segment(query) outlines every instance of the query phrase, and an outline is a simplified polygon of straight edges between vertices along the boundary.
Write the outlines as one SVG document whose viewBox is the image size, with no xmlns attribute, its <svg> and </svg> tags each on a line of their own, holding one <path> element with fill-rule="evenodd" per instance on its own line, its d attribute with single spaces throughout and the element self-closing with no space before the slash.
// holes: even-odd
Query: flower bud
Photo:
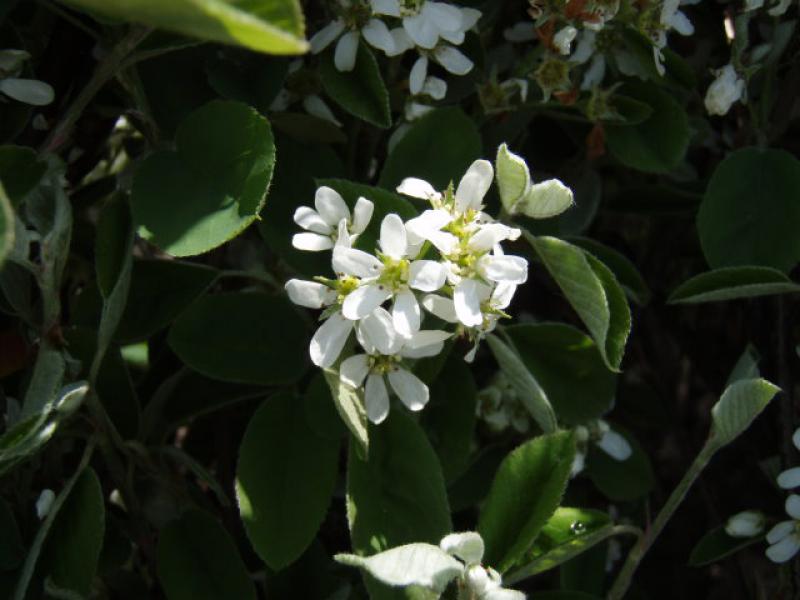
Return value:
<svg viewBox="0 0 800 600">
<path fill-rule="evenodd" d="M 753 537 L 760 534 L 764 529 L 765 523 L 765 519 L 763 514 L 757 511 L 743 511 L 729 518 L 725 526 L 725 531 L 730 537 L 741 538 Z"/>
</svg>

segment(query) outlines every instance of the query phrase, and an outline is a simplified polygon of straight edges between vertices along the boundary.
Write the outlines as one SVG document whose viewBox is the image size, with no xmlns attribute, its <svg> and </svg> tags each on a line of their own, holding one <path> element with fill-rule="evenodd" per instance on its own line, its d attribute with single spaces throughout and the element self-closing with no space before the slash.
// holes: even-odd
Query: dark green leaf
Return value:
<svg viewBox="0 0 800 600">
<path fill-rule="evenodd" d="M 21 564 L 25 555 L 23 543 L 17 523 L 9 506 L 5 501 L 0 500 L 0 572 L 13 570 Z"/>
<path fill-rule="evenodd" d="M 509 327 L 506 331 L 514 343 L 524 364 L 536 378 L 546 394 L 561 421 L 572 425 L 598 418 L 610 410 L 613 405 L 616 389 L 616 375 L 607 369 L 593 340 L 580 331 L 566 324 L 546 323 L 542 324 L 522 324 Z"/>
<path fill-rule="evenodd" d="M 168 600 L 256 600 L 256 593 L 248 572 L 232 540 L 219 522 L 210 514 L 197 510 L 189 510 L 161 531 L 157 550 L 158 562 L 158 575 Z"/>
<path fill-rule="evenodd" d="M 169 332 L 168 342 L 173 351 L 190 367 L 209 377 L 225 381 L 269 385 L 287 384 L 297 380 L 305 371 L 307 363 L 307 338 L 303 321 L 285 298 L 256 293 L 227 293 L 204 296 L 192 304 L 175 322 Z"/>
<path fill-rule="evenodd" d="M 241 445 L 237 470 L 236 488 L 240 514 L 251 542 L 260 556 L 271 568 L 278 570 L 295 561 L 313 540 L 328 508 L 338 472 L 339 440 L 322 437 L 307 425 L 303 403 L 288 394 L 284 393 L 269 398 L 251 419 Z"/>
<path fill-rule="evenodd" d="M 575 442 L 572 433 L 562 431 L 538 437 L 520 446 L 509 454 L 500 466 L 480 515 L 478 529 L 486 544 L 485 563 L 504 573 L 517 562 L 536 540 L 542 528 L 559 505 L 567 485 L 575 453 Z"/>
<path fill-rule="evenodd" d="M 716 562 L 749 546 L 763 541 L 763 536 L 756 536 L 748 538 L 734 537 L 728 535 L 725 531 L 724 525 L 707 532 L 697 543 L 690 554 L 689 561 L 689 565 L 695 567 L 704 566 Z"/>
<path fill-rule="evenodd" d="M 0 182 L 0 267 L 2 267 L 7 256 L 11 253 L 14 248 L 15 240 L 15 216 L 8 197 L 5 192 L 1 179 Z"/>
<path fill-rule="evenodd" d="M 323 58 L 319 72 L 326 94 L 345 110 L 356 117 L 383 129 L 390 127 L 392 123 L 389 102 L 389 97 L 376 60 L 368 45 L 362 42 L 359 46 L 354 70 L 347 72 L 340 72 L 334 65 L 332 48 Z"/>
<path fill-rule="evenodd" d="M 31 191 L 39 184 L 47 169 L 46 163 L 40 159 L 38 155 L 33 149 L 20 146 L 1 146 L 0 151 L 0 181 L 5 189 L 12 207 L 16 207 L 20 205 Z"/>
<path fill-rule="evenodd" d="M 672 293 L 669 299 L 669 303 L 676 304 L 684 304 L 710 302 L 788 293 L 795 293 L 800 291 L 800 285 L 795 283 L 780 271 L 765 267 L 725 267 L 695 276 L 678 286 Z"/>
<path fill-rule="evenodd" d="M 134 218 L 143 237 L 174 256 L 188 256 L 204 253 L 224 243 L 240 233 L 255 220 L 264 203 L 275 160 L 275 149 L 269 123 L 253 109 L 240 103 L 228 101 L 214 101 L 193 112 L 181 123 L 176 136 L 176 151 L 159 151 L 148 157 L 137 170 L 132 187 L 132 206 Z"/>
<path fill-rule="evenodd" d="M 800 202 L 800 161 L 785 150 L 746 148 L 730 154 L 718 165 L 711 178 L 697 217 L 697 226 L 704 254 L 712 268 L 759 265 L 787 272 L 800 260 Z"/>
<path fill-rule="evenodd" d="M 636 267 L 625 255 L 610 247 L 588 238 L 576 237 L 570 239 L 571 242 L 587 251 L 605 264 L 611 271 L 630 299 L 640 305 L 644 305 L 649 302 L 651 295 L 649 288 Z"/>
<path fill-rule="evenodd" d="M 649 458 L 636 439 L 616 424 L 613 429 L 624 437 L 632 448 L 632 454 L 626 461 L 617 461 L 598 447 L 590 447 L 586 462 L 586 472 L 598 489 L 608 498 L 613 501 L 629 501 L 638 499 L 648 493 L 653 487 L 655 483 L 655 478 Z"/>
<path fill-rule="evenodd" d="M 393 190 L 405 177 L 416 177 L 429 181 L 436 189 L 444 189 L 452 180 L 457 184 L 472 162 L 480 157 L 482 153 L 481 138 L 473 120 L 468 117 L 458 108 L 443 108 L 432 111 L 414 123 L 387 158 L 380 176 L 379 186 Z"/>
</svg>

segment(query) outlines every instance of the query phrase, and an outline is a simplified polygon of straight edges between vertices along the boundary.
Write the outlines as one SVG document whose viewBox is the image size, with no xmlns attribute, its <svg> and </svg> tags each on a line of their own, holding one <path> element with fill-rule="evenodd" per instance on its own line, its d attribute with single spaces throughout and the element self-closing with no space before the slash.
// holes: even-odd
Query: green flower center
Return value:
<svg viewBox="0 0 800 600">
<path fill-rule="evenodd" d="M 384 265 L 383 271 L 378 282 L 388 287 L 394 291 L 406 285 L 408 280 L 410 263 L 407 259 L 396 259 L 384 255 L 380 257 Z"/>
</svg>

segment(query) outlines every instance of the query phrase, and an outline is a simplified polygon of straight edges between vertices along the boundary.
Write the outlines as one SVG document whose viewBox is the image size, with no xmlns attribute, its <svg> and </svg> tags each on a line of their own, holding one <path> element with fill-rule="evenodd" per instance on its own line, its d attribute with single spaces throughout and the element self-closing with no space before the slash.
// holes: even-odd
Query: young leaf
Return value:
<svg viewBox="0 0 800 600">
<path fill-rule="evenodd" d="M 105 509 L 103 493 L 97 476 L 91 468 L 87 468 L 82 473 L 61 509 L 50 533 L 41 561 L 42 568 L 51 581 L 59 588 L 69 590 L 83 597 L 88 597 L 97 568 L 105 533 Z"/>
<path fill-rule="evenodd" d="M 204 296 L 197 300 L 175 321 L 168 335 L 169 346 L 188 366 L 209 377 L 231 382 L 273 385 L 290 383 L 300 378 L 306 369 L 307 344 L 304 324 L 288 300 L 259 293 L 227 293 Z"/>
<path fill-rule="evenodd" d="M 495 335 L 491 333 L 486 339 L 500 367 L 516 391 L 521 401 L 542 430 L 546 433 L 554 432 L 557 428 L 557 423 L 555 413 L 545 392 L 520 358 L 517 352 L 508 346 Z"/>
<path fill-rule="evenodd" d="M 593 337 L 607 366 L 613 371 L 619 371 L 631 323 L 630 311 L 624 293 L 611 272 L 597 259 L 565 241 L 550 237 L 535 237 L 527 232 L 522 233 L 532 246 Z"/>
<path fill-rule="evenodd" d="M 143 237 L 172 256 L 190 256 L 204 253 L 226 242 L 240 233 L 255 220 L 264 203 L 275 161 L 275 149 L 269 122 L 252 108 L 240 103 L 228 101 L 213 101 L 191 113 L 179 126 L 176 136 L 176 151 L 161 150 L 151 155 L 139 166 L 134 177 L 131 200 L 134 219 Z"/>
<path fill-rule="evenodd" d="M 581 331 L 565 324 L 555 323 L 521 324 L 506 328 L 506 332 L 513 342 L 524 364 L 533 375 L 551 403 L 560 421 L 569 424 L 578 424 L 600 417 L 610 410 L 613 405 L 616 389 L 616 375 L 607 369 L 594 341 Z"/>
<path fill-rule="evenodd" d="M 695 276 L 679 285 L 670 296 L 668 302 L 672 304 L 686 304 L 721 301 L 769 295 L 800 292 L 800 284 L 795 283 L 780 271 L 766 267 L 742 266 L 744 267 L 725 267 Z"/>
<path fill-rule="evenodd" d="M 338 472 L 339 441 L 324 438 L 313 431 L 307 424 L 303 404 L 287 393 L 281 393 L 268 399 L 253 416 L 246 430 L 240 450 L 237 471 L 236 488 L 240 514 L 249 538 L 261 558 L 274 570 L 279 570 L 296 560 L 313 540 L 328 508 Z"/>
<path fill-rule="evenodd" d="M 532 185 L 517 205 L 516 212 L 535 219 L 546 219 L 558 216 L 574 205 L 574 198 L 572 190 L 566 186 L 558 179 L 551 179 Z"/>
<path fill-rule="evenodd" d="M 422 117 L 413 124 L 389 155 L 381 172 L 379 186 L 392 190 L 407 177 L 416 177 L 428 181 L 437 189 L 444 189 L 452 180 L 457 185 L 459 180 L 473 161 L 481 156 L 482 148 L 480 135 L 474 121 L 468 117 L 458 108 L 451 107 L 434 110 Z"/>
<path fill-rule="evenodd" d="M 498 147 L 495 164 L 496 181 L 503 206 L 507 212 L 512 212 L 515 204 L 523 197 L 530 187 L 531 183 L 529 169 L 523 158 L 509 151 L 508 146 L 504 143 Z"/>
<path fill-rule="evenodd" d="M 777 386 L 763 379 L 738 380 L 725 390 L 720 399 L 712 409 L 712 422 L 710 443 L 719 448 L 731 442 L 743 432 L 761 412 L 780 390 Z"/>
<path fill-rule="evenodd" d="M 113 2 L 102 0 L 62 0 L 89 13 L 121 21 L 135 21 L 206 40 L 238 45 L 257 51 L 276 54 L 300 54 L 308 50 L 308 45 L 304 38 L 304 20 L 298 0 L 251 0 L 245 3 L 233 3 L 222 0 L 170 0 L 168 7 L 157 0 L 121 0 Z"/>
<path fill-rule="evenodd" d="M 478 529 L 486 545 L 485 563 L 503 573 L 514 565 L 534 543 L 542 528 L 557 508 L 567 485 L 575 451 L 575 442 L 571 432 L 560 431 L 530 440 L 510 453 L 500 466 L 480 514 Z"/>
<path fill-rule="evenodd" d="M 800 161 L 786 151 L 775 149 L 745 148 L 729 154 L 717 167 L 710 180 L 697 217 L 697 226 L 704 255 L 712 268 L 735 266 L 764 266 L 787 272 L 800 260 L 800 239 L 796 234 L 800 226 L 800 204 L 796 200 L 800 193 Z M 752 198 L 762 198 L 757 210 L 753 208 Z"/>
<path fill-rule="evenodd" d="M 160 533 L 157 551 L 158 575 L 168 600 L 229 600 L 233 598 L 244 600 L 256 600 L 254 585 L 233 541 L 219 522 L 212 515 L 193 508 L 166 526 Z"/>
<path fill-rule="evenodd" d="M 376 60 L 368 45 L 362 42 L 359 46 L 354 70 L 347 72 L 340 72 L 334 64 L 332 51 L 325 55 L 320 66 L 320 76 L 327 95 L 348 112 L 356 117 L 383 129 L 390 127 L 392 122 L 388 94 Z"/>
<path fill-rule="evenodd" d="M 365 558 L 360 556 L 349 554 L 339 554 L 334 557 L 337 562 L 362 568 L 383 583 L 391 586 L 402 587 L 417 585 L 442 593 L 452 579 L 461 575 L 464 569 L 463 564 L 436 546 L 423 543 L 414 543 L 393 548 Z"/>
</svg>

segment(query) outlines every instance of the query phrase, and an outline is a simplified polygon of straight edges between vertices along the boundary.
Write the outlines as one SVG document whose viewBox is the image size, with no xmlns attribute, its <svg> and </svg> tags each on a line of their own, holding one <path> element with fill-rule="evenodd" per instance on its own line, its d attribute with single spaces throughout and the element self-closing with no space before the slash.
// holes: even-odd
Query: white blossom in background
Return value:
<svg viewBox="0 0 800 600">
<path fill-rule="evenodd" d="M 371 218 L 374 207 L 372 202 L 364 198 L 359 198 L 351 215 L 350 209 L 339 194 L 331 188 L 322 185 L 315 194 L 315 209 L 305 206 L 298 207 L 293 215 L 294 222 L 307 231 L 293 236 L 292 243 L 295 248 L 308 251 L 321 251 L 331 249 L 337 244 L 349 247 L 366 228 Z"/>
<path fill-rule="evenodd" d="M 792 494 L 786 499 L 785 510 L 792 519 L 779 522 L 767 533 L 766 539 L 770 545 L 766 551 L 766 556 L 775 563 L 785 563 L 795 556 L 800 549 L 800 495 Z"/>
<path fill-rule="evenodd" d="M 339 127 L 343 125 L 336 117 L 325 101 L 317 93 L 305 93 L 301 94 L 286 87 L 281 88 L 269 107 L 270 111 L 282 112 L 287 110 L 293 103 L 300 102 L 306 112 L 311 115 L 330 122 Z M 292 74 L 299 72 L 303 67 L 303 59 L 297 59 L 290 63 L 288 69 L 288 75 L 287 80 L 291 78 Z"/>
<path fill-rule="evenodd" d="M 30 105 L 41 106 L 50 104 L 54 99 L 55 94 L 53 88 L 48 84 L 38 80 L 19 77 L 25 64 L 30 58 L 30 54 L 22 50 L 14 49 L 0 50 L 0 100 L 4 96 Z"/>
<path fill-rule="evenodd" d="M 37 516 L 40 520 L 45 518 L 49 512 L 55 499 L 55 493 L 50 489 L 43 489 L 35 503 L 35 508 Z"/>
<path fill-rule="evenodd" d="M 756 511 L 744 511 L 734 515 L 729 518 L 724 527 L 725 531 L 729 536 L 737 538 L 747 538 L 759 535 L 763 532 L 766 522 L 764 515 L 760 512 Z"/>
<path fill-rule="evenodd" d="M 628 441 L 620 434 L 612 430 L 607 422 L 603 420 L 598 420 L 588 426 L 578 425 L 575 429 L 577 448 L 570 475 L 574 477 L 584 470 L 586 456 L 588 452 L 588 443 L 591 442 L 602 450 L 613 459 L 621 462 L 627 460 L 632 454 L 632 449 Z"/>
<path fill-rule="evenodd" d="M 517 392 L 504 373 L 501 371 L 496 374 L 490 385 L 480 391 L 476 405 L 476 416 L 484 421 L 490 430 L 496 433 L 500 433 L 510 427 L 518 433 L 527 433 L 531 427 L 531 421 L 530 414 L 521 402 Z"/>
<path fill-rule="evenodd" d="M 725 115 L 730 109 L 733 104 L 741 99 L 746 89 L 746 85 L 743 79 L 739 77 L 733 65 L 728 64 L 715 72 L 716 78 L 708 88 L 704 101 L 706 109 L 710 115 Z"/>
<path fill-rule="evenodd" d="M 660 13 L 659 23 L 660 27 L 657 31 L 653 33 L 653 41 L 654 45 L 653 50 L 656 68 L 660 75 L 665 75 L 664 59 L 662 50 L 667 44 L 667 33 L 673 30 L 684 36 L 691 36 L 694 32 L 694 27 L 686 15 L 678 9 L 681 4 L 688 4 L 695 3 L 691 0 L 664 0 Z"/>
</svg>

